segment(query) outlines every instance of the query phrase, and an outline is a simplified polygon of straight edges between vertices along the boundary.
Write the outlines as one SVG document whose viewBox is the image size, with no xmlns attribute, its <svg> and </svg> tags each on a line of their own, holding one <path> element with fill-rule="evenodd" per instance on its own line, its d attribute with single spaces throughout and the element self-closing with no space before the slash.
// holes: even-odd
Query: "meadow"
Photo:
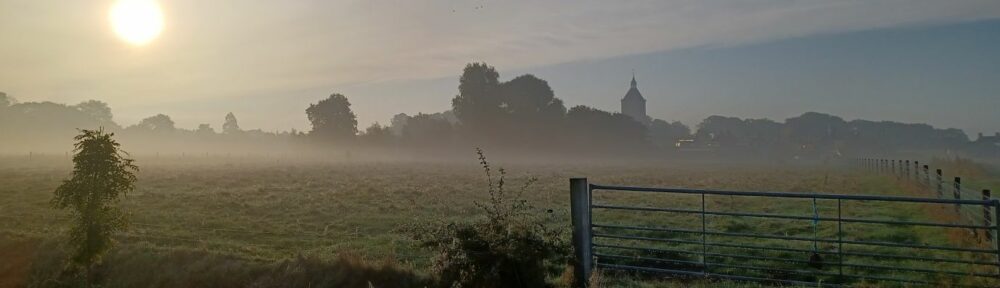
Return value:
<svg viewBox="0 0 1000 288">
<path fill-rule="evenodd" d="M 153 282 L 169 287 L 203 284 L 232 287 L 324 283 L 342 286 L 409 287 L 425 284 L 432 251 L 421 249 L 401 227 L 415 223 L 461 221 L 482 216 L 474 202 L 486 200 L 486 179 L 473 157 L 466 163 L 340 161 L 336 162 L 304 161 L 278 158 L 139 157 L 139 184 L 123 203 L 131 215 L 131 228 L 119 238 L 120 246 L 106 259 L 108 287 Z M 568 177 L 588 177 L 594 184 L 881 195 L 911 195 L 923 192 L 891 179 L 833 165 L 685 164 L 596 165 L 592 164 L 536 165 L 507 163 L 493 158 L 493 166 L 507 168 L 509 185 L 518 186 L 531 178 L 537 179 L 523 196 L 554 227 L 569 229 Z M 52 192 L 70 172 L 70 161 L 60 156 L 38 157 L 0 157 L 0 250 L 20 268 L 0 267 L 3 278 L 42 287 L 58 269 L 59 241 L 68 227 L 68 215 L 49 207 Z M 709 209 L 746 212 L 775 212 L 811 216 L 812 204 L 801 201 L 773 202 L 718 197 L 708 200 Z M 920 229 L 857 226 L 847 233 L 866 240 L 910 239 L 922 243 L 949 243 L 955 235 Z M 711 230 L 813 236 L 809 223 L 788 224 L 779 221 L 747 222 L 722 218 L 709 224 Z M 845 210 L 847 215 L 918 221 L 933 219 L 936 211 L 925 206 L 891 207 L 862 203 Z M 691 228 L 692 216 L 617 213 L 596 211 L 594 223 L 624 223 Z M 699 200 L 628 194 L 595 194 L 595 201 L 666 207 L 693 205 Z M 604 277 L 609 286 L 676 286 L 675 282 L 646 282 L 608 272 Z M 828 238 L 835 233 L 835 227 L 823 222 L 817 235 Z M 568 276 L 553 275 L 552 282 L 563 286 Z M 817 209 L 829 214 L 830 203 L 820 203 Z M 331 274 L 322 271 L 340 271 L 337 265 L 356 267 Z M 336 274 L 355 280 L 337 283 Z"/>
</svg>

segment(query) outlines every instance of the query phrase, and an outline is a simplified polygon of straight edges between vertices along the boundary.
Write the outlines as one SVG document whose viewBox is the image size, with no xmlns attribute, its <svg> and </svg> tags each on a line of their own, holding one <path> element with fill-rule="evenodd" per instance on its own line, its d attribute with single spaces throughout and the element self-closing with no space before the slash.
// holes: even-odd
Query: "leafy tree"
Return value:
<svg viewBox="0 0 1000 288">
<path fill-rule="evenodd" d="M 89 100 L 76 105 L 76 108 L 97 120 L 98 122 L 103 123 L 113 123 L 113 116 L 112 111 L 108 104 L 100 101 L 94 100 Z"/>
<path fill-rule="evenodd" d="M 498 120 L 502 118 L 504 111 L 501 106 L 503 100 L 499 94 L 499 74 L 493 67 L 483 63 L 471 63 L 466 66 L 460 79 L 459 94 L 452 101 L 452 107 L 456 117 L 473 131 L 489 130 L 495 127 Z"/>
<path fill-rule="evenodd" d="M 12 105 L 16 104 L 16 99 L 7 95 L 6 93 L 2 92 L 0 92 L 0 108 L 6 108 Z"/>
<path fill-rule="evenodd" d="M 639 152 L 648 145 L 647 130 L 646 126 L 636 121 L 629 116 L 619 113 L 612 113 L 580 105 L 572 108 L 567 112 L 566 121 L 567 121 L 569 137 L 575 148 L 587 150 L 603 150 L 603 152 L 609 152 L 613 150 L 633 152 Z"/>
<path fill-rule="evenodd" d="M 401 136 L 405 127 L 408 123 L 410 116 L 404 113 L 400 113 L 393 116 L 390 123 L 390 129 L 395 136 Z"/>
<path fill-rule="evenodd" d="M 204 124 L 200 124 L 195 132 L 202 135 L 210 135 L 215 134 L 215 132 L 211 125 L 206 123 L 202 123 Z"/>
<path fill-rule="evenodd" d="M 138 128 L 142 130 L 150 131 L 155 132 L 172 132 L 176 130 L 174 123 L 169 116 L 162 114 L 157 114 L 157 115 L 146 118 L 140 121 L 136 126 Z"/>
<path fill-rule="evenodd" d="M 503 104 L 506 111 L 516 118 L 533 118 L 537 121 L 549 121 L 564 116 L 566 109 L 561 100 L 555 97 L 553 91 L 545 80 L 540 79 L 530 74 L 526 74 L 513 79 L 500 85 Z"/>
<path fill-rule="evenodd" d="M 222 128 L 224 134 L 233 134 L 241 132 L 237 119 L 234 114 L 231 112 L 225 116 L 225 121 Z"/>
<path fill-rule="evenodd" d="M 446 143 L 453 137 L 453 127 L 451 123 L 443 117 L 435 117 L 435 114 L 427 114 L 419 113 L 407 119 L 407 123 L 402 130 L 402 138 L 405 143 L 416 146 L 435 146 Z"/>
<path fill-rule="evenodd" d="M 132 159 L 127 158 L 128 154 L 120 149 L 120 145 L 113 138 L 114 134 L 98 130 L 80 130 L 81 134 L 75 137 L 75 154 L 73 158 L 74 166 L 71 178 L 64 181 L 55 191 L 51 202 L 57 209 L 71 209 L 74 219 L 73 226 L 69 233 L 71 243 L 75 248 L 70 262 L 77 268 L 84 268 L 89 283 L 90 277 L 90 270 L 113 245 L 113 233 L 124 230 L 127 223 L 126 214 L 118 207 L 119 201 L 135 188 L 137 167 Z"/>
<path fill-rule="evenodd" d="M 682 123 L 676 121 L 671 123 L 658 119 L 654 119 L 650 124 L 648 128 L 650 135 L 650 141 L 654 144 L 661 147 L 669 147 L 674 146 L 677 141 L 678 140 L 690 137 L 690 129 Z"/>
<path fill-rule="evenodd" d="M 374 123 L 367 128 L 360 136 L 362 142 L 369 144 L 376 145 L 386 145 L 391 143 L 393 139 L 394 135 L 393 134 L 388 126 L 383 126 L 378 123 Z"/>
<path fill-rule="evenodd" d="M 529 74 L 517 77 L 500 85 L 501 96 L 503 102 L 502 106 L 506 114 L 504 121 L 505 127 L 500 131 L 516 137 L 510 137 L 518 140 L 511 144 L 522 144 L 537 150 L 539 144 L 546 143 L 552 143 L 552 139 L 558 130 L 566 113 L 566 109 L 562 101 L 554 96 L 554 93 L 546 81 Z"/>
<path fill-rule="evenodd" d="M 334 139 L 340 140 L 352 138 L 357 134 L 357 122 L 355 114 L 350 109 L 351 104 L 345 96 L 339 93 L 335 93 L 315 104 L 310 104 L 310 107 L 306 109 L 307 116 L 312 125 L 311 135 L 319 138 Z"/>
</svg>

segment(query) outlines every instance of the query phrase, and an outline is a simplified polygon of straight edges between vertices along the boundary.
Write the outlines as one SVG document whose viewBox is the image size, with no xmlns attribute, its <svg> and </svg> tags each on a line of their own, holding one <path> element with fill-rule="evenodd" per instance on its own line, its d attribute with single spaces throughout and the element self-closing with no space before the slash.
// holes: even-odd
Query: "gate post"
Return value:
<svg viewBox="0 0 1000 288">
<path fill-rule="evenodd" d="M 571 216 L 573 227 L 572 241 L 573 241 L 575 259 L 574 264 L 574 274 L 577 287 L 589 287 L 588 282 L 592 267 L 592 250 L 591 203 L 591 191 L 588 182 L 586 178 L 570 178 Z"/>
<path fill-rule="evenodd" d="M 992 226 L 992 215 L 990 215 L 991 210 L 989 205 L 984 205 L 983 208 L 984 226 L 989 227 Z M 991 200 L 991 190 L 985 188 L 982 192 L 982 200 L 987 201 Z M 985 235 L 987 239 L 987 241 L 992 242 L 993 240 L 993 236 L 989 228 L 987 228 Z"/>
</svg>

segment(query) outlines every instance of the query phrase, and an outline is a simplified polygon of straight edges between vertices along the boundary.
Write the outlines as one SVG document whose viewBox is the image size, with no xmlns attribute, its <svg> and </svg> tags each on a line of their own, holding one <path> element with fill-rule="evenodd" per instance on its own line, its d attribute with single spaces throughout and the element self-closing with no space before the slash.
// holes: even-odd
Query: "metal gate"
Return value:
<svg viewBox="0 0 1000 288">
<path fill-rule="evenodd" d="M 964 200 L 885 196 L 872 196 L 808 193 L 759 192 L 613 186 L 589 184 L 586 178 L 570 179 L 572 219 L 577 281 L 585 285 L 593 268 L 639 272 L 633 277 L 709 278 L 813 286 L 839 286 L 863 282 L 913 285 L 990 286 L 1000 284 L 1000 249 L 996 242 L 998 229 L 993 220 L 1000 218 L 1000 199 Z M 932 216 L 928 219 L 887 219 L 872 212 L 924 208 L 931 216 L 936 206 L 976 206 L 983 210 L 982 219 L 973 223 L 959 219 L 934 221 L 948 217 Z M 765 211 L 745 211 L 744 203 L 758 203 Z M 660 202 L 643 200 L 653 197 L 672 197 Z M 631 199 L 633 204 L 614 203 L 622 199 Z M 781 205 L 802 209 L 772 209 Z M 735 204 L 719 209 L 724 200 Z M 788 210 L 806 213 L 784 213 Z M 781 225 L 770 221 L 784 221 Z"/>
</svg>

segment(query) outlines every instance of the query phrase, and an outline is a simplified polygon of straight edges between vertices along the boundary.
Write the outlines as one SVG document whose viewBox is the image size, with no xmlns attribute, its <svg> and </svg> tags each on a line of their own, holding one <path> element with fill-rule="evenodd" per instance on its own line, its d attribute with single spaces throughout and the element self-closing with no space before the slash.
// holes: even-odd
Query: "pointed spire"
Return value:
<svg viewBox="0 0 1000 288">
<path fill-rule="evenodd" d="M 635 79 L 635 72 L 633 68 L 632 73 L 631 88 L 636 88 L 637 84 L 636 80 Z"/>
</svg>

